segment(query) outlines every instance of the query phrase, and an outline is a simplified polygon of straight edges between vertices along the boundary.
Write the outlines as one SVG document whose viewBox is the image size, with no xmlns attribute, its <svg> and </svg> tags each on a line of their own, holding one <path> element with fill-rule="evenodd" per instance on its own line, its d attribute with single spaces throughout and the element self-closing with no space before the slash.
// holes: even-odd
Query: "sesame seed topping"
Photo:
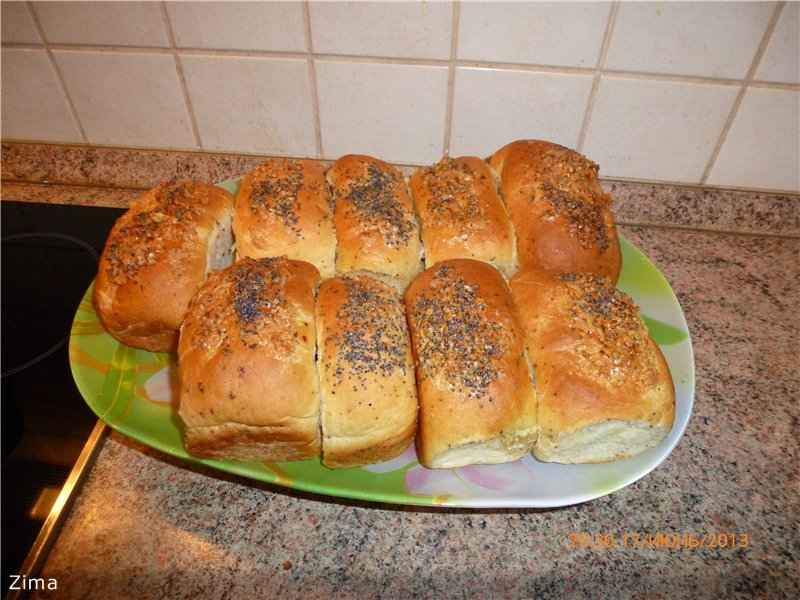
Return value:
<svg viewBox="0 0 800 600">
<path fill-rule="evenodd" d="M 431 194 L 427 208 L 429 213 L 438 221 L 449 222 L 454 219 L 460 222 L 467 222 L 483 216 L 484 212 L 478 197 L 475 179 L 483 176 L 473 172 L 468 165 L 447 156 L 433 166 L 425 167 L 421 170 L 424 185 L 430 190 Z"/>
<path fill-rule="evenodd" d="M 347 193 L 337 192 L 336 202 L 348 202 L 358 211 L 360 219 L 382 232 L 387 247 L 406 246 L 417 226 L 412 215 L 405 211 L 396 194 L 398 186 L 405 185 L 398 173 L 385 171 L 371 162 L 362 176 L 352 183 Z"/>
<path fill-rule="evenodd" d="M 270 160 L 254 170 L 253 177 L 253 187 L 250 197 L 250 209 L 254 213 L 266 212 L 278 218 L 283 224 L 286 229 L 294 233 L 297 237 L 302 237 L 302 231 L 298 224 L 298 203 L 299 193 L 305 182 L 303 167 L 300 162 L 291 160 Z"/>
<path fill-rule="evenodd" d="M 169 244 L 188 242 L 197 236 L 193 217 L 201 215 L 209 199 L 208 191 L 192 182 L 171 182 L 159 186 L 144 193 L 119 220 L 115 231 L 121 235 L 111 237 L 106 253 L 107 272 L 112 282 L 121 285 L 144 267 L 158 263 Z"/>
<path fill-rule="evenodd" d="M 481 398 L 499 375 L 494 359 L 506 352 L 509 346 L 506 332 L 499 323 L 488 318 L 486 302 L 480 297 L 478 284 L 470 284 L 449 265 L 440 265 L 435 268 L 434 276 L 427 288 L 418 295 L 409 310 L 409 315 L 420 332 L 417 350 L 417 354 L 423 373 L 430 377 L 443 376 L 450 386 L 467 390 L 467 395 L 472 398 Z"/>
<path fill-rule="evenodd" d="M 346 383 L 357 391 L 357 385 L 366 388 L 368 375 L 389 377 L 398 372 L 406 373 L 409 342 L 408 333 L 401 301 L 396 292 L 387 285 L 370 285 L 368 278 L 344 276 L 345 297 L 336 315 L 337 322 L 346 324 L 341 331 L 327 331 L 323 339 L 324 347 L 329 350 L 327 357 L 334 376 L 334 385 Z"/>
<path fill-rule="evenodd" d="M 214 272 L 192 302 L 199 305 L 204 316 L 195 338 L 197 344 L 211 351 L 221 350 L 224 354 L 229 353 L 230 344 L 236 337 L 246 348 L 253 349 L 268 344 L 282 351 L 289 351 L 299 343 L 296 338 L 279 332 L 288 329 L 288 322 L 292 319 L 291 308 L 287 302 L 284 286 L 285 258 L 264 258 L 260 259 L 244 259 L 225 270 Z M 286 323 L 287 327 L 276 327 L 276 323 Z"/>
<path fill-rule="evenodd" d="M 607 378 L 618 384 L 637 374 L 642 377 L 647 377 L 655 367 L 650 353 L 645 352 L 649 335 L 639 313 L 639 308 L 628 295 L 617 289 L 611 281 L 595 274 L 557 274 L 553 276 L 567 283 L 567 292 L 571 300 L 571 328 L 579 332 L 586 339 L 592 339 L 594 343 L 581 345 L 577 350 L 583 367 L 600 377 Z"/>
<path fill-rule="evenodd" d="M 565 218 L 570 232 L 585 249 L 596 245 L 602 253 L 611 245 L 605 223 L 603 213 L 611 204 L 611 198 L 602 192 L 597 182 L 598 165 L 582 155 L 578 153 L 562 147 L 557 147 L 542 155 L 542 171 L 547 173 L 547 180 L 538 183 L 533 197 L 550 204 L 545 216 L 552 220 L 561 217 Z"/>
</svg>

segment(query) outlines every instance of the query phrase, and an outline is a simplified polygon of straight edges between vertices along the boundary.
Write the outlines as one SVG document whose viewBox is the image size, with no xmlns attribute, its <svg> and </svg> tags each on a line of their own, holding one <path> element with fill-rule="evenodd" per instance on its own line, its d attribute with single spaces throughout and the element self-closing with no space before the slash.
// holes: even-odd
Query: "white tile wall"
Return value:
<svg viewBox="0 0 800 600">
<path fill-rule="evenodd" d="M 588 75 L 548 73 L 480 68 L 457 68 L 455 79 L 450 154 L 455 155 L 474 155 L 485 157 L 510 141 L 520 138 L 546 139 L 573 148 L 579 144 L 582 122 L 589 101 L 593 78 Z"/>
<path fill-rule="evenodd" d="M 163 47 L 168 45 L 167 33 L 159 2 L 118 2 L 114 1 L 84 2 L 43 1 L 31 3 L 37 16 L 46 40 L 53 44 L 105 45 L 128 46 L 152 46 Z"/>
<path fill-rule="evenodd" d="M 800 159 L 800 25 L 797 1 L 781 2 L 427 2 L 323 2 L 304 0 L 273 2 L 2 2 L 2 137 L 6 139 L 334 158 L 348 152 L 367 152 L 401 164 L 431 164 L 446 153 L 486 155 L 507 142 L 524 137 L 546 138 L 575 148 L 599 163 L 604 177 L 800 192 L 797 169 Z"/>
<path fill-rule="evenodd" d="M 800 113 L 798 109 L 797 94 L 783 89 L 749 88 L 746 93 L 727 137 L 708 179 L 708 184 L 795 190 L 800 189 L 800 162 L 794 154 L 773 152 L 775 147 L 797 147 L 797 133 L 800 129 Z"/>
<path fill-rule="evenodd" d="M 598 61 L 611 6 L 609 2 L 567 2 L 563 3 L 547 2 L 467 2 L 460 5 L 458 48 L 458 57 L 462 59 L 570 67 L 595 67 Z"/>
<path fill-rule="evenodd" d="M 308 48 L 308 42 L 302 4 L 297 2 L 168 2 L 166 6 L 177 47 L 226 50 L 305 52 Z"/>
<path fill-rule="evenodd" d="M 319 103 L 322 157 L 334 158 L 350 152 L 375 155 L 391 162 L 435 162 L 440 159 L 445 136 L 445 122 L 447 85 L 447 68 L 436 66 L 330 61 L 317 62 L 316 69 Z"/>
<path fill-rule="evenodd" d="M 314 2 L 309 4 L 311 32 L 314 52 L 325 54 L 430 59 L 447 59 L 450 55 L 453 6 L 446 2 Z"/>
<path fill-rule="evenodd" d="M 316 153 L 313 105 L 311 99 L 311 83 L 307 61 L 301 59 L 195 55 L 181 57 L 187 89 L 191 98 L 201 144 L 204 149 L 234 152 L 244 147 L 253 153 L 308 156 Z"/>
<path fill-rule="evenodd" d="M 619 8 L 605 65 L 608 69 L 639 72 L 726 78 L 744 78 L 748 71 L 776 6 L 770 2 L 623 2 Z"/>
<path fill-rule="evenodd" d="M 2 72 L 2 137 L 25 139 L 39 139 L 60 142 L 75 142 L 81 140 L 80 132 L 70 112 L 70 108 L 60 88 L 57 76 L 44 50 L 30 49 L 4 49 L 1 56 Z"/>
<path fill-rule="evenodd" d="M 646 169 L 655 180 L 672 181 L 699 181 L 715 147 L 738 92 L 734 87 L 702 83 L 644 80 L 607 76 L 601 80 L 583 151 L 601 166 L 601 174 L 635 178 Z"/>
<path fill-rule="evenodd" d="M 41 39 L 37 31 L 31 14 L 24 2 L 2 2 L 0 5 L 0 20 L 2 23 L 2 41 L 5 43 L 40 43 Z"/>
<path fill-rule="evenodd" d="M 169 54 L 54 50 L 55 61 L 63 77 L 66 88 L 90 143 L 140 147 L 157 146 L 182 149 L 196 146 L 174 59 Z"/>
<path fill-rule="evenodd" d="M 763 57 L 755 74 L 755 79 L 762 81 L 770 81 L 796 84 L 800 83 L 800 51 L 798 51 L 798 40 L 800 36 L 800 2 L 794 1 L 786 5 L 780 17 L 778 24 L 771 37 Z"/>
</svg>

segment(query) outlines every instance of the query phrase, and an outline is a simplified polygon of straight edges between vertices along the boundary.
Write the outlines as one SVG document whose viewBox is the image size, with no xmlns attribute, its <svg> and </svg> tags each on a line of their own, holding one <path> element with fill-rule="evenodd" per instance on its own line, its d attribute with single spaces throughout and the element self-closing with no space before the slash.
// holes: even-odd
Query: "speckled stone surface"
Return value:
<svg viewBox="0 0 800 600">
<path fill-rule="evenodd" d="M 794 195 L 750 192 L 625 182 L 604 182 L 603 187 L 613 200 L 613 208 L 616 220 L 621 223 L 645 225 L 667 225 L 730 232 L 771 233 L 800 236 L 800 197 Z"/>
<path fill-rule="evenodd" d="M 697 379 L 694 411 L 685 435 L 671 455 L 651 473 L 626 488 L 582 505 L 550 510 L 486 510 L 406 507 L 365 503 L 311 495 L 238 478 L 185 463 L 113 433 L 108 436 L 40 575 L 58 580 L 58 593 L 33 595 L 37 598 L 607 598 L 800 598 L 800 520 L 798 324 L 796 309 L 800 292 L 800 238 L 782 229 L 781 221 L 797 219 L 797 198 L 788 198 L 792 208 L 780 216 L 770 212 L 770 199 L 738 197 L 720 210 L 705 205 L 726 203 L 730 197 L 707 192 L 676 200 L 676 191 L 653 187 L 631 205 L 648 204 L 631 222 L 685 218 L 689 221 L 661 226 L 621 225 L 620 232 L 645 252 L 670 281 L 685 312 L 693 342 Z M 625 548 L 619 541 L 623 534 L 747 534 L 747 548 Z M 707 216 L 728 211 L 726 228 L 753 231 L 757 219 L 779 230 L 760 235 L 708 231 Z M 614 548 L 570 548 L 569 533 L 613 534 L 618 542 Z M 683 216 L 682 205 L 694 207 Z"/>
<path fill-rule="evenodd" d="M 51 145 L 42 145 L 6 142 L 2 144 L 2 197 L 10 200 L 45 201 L 125 208 L 142 191 L 167 180 L 192 179 L 216 183 L 240 177 L 248 170 L 262 161 L 265 157 Z M 800 195 L 749 192 L 618 181 L 603 181 L 603 187 L 612 196 L 615 216 L 619 223 L 678 226 L 727 231 L 800 235 Z M 401 171 L 409 175 L 415 167 L 399 165 Z"/>
</svg>

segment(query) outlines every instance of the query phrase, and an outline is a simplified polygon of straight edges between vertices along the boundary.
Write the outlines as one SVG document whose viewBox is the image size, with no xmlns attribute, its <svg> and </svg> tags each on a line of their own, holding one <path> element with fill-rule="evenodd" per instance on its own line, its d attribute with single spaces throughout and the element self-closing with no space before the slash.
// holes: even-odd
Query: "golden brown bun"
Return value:
<svg viewBox="0 0 800 600">
<path fill-rule="evenodd" d="M 670 372 L 658 346 L 650 336 L 631 298 L 615 288 L 609 280 L 593 274 L 566 274 L 529 269 L 515 274 L 510 283 L 525 334 L 529 360 L 535 371 L 539 403 L 539 438 L 533 453 L 541 460 L 565 463 L 599 463 L 630 457 L 662 441 L 672 428 L 675 412 L 675 393 Z"/>
<path fill-rule="evenodd" d="M 334 221 L 337 240 L 336 271 L 341 274 L 361 271 L 393 285 L 402 292 L 421 270 L 422 250 L 414 208 L 402 175 L 398 170 L 383 161 L 367 156 L 350 154 L 340 158 L 326 171 L 334 202 Z"/>
<path fill-rule="evenodd" d="M 174 352 L 177 348 L 179 329 L 187 311 L 190 299 L 205 280 L 210 269 L 227 267 L 232 261 L 232 242 L 231 223 L 233 208 L 233 197 L 222 188 L 195 181 L 166 183 L 144 193 L 118 220 L 111 231 L 100 259 L 94 294 L 94 303 L 99 319 L 112 336 L 127 345 L 155 352 Z"/>
<path fill-rule="evenodd" d="M 357 466 L 384 461 L 396 457 L 408 448 L 414 438 L 418 405 L 412 356 L 403 303 L 399 293 L 387 284 L 366 276 L 338 276 L 327 280 L 320 286 L 316 308 L 318 363 L 322 393 L 322 436 L 323 464 L 332 468 Z"/>
<path fill-rule="evenodd" d="M 235 200 L 235 212 L 233 222 L 237 256 L 255 258 L 285 256 L 291 259 L 307 261 L 316 266 L 323 278 L 334 275 L 336 245 L 330 196 L 322 164 L 311 160 L 269 159 L 245 174 Z"/>
<path fill-rule="evenodd" d="M 319 420 L 319 384 L 315 364 L 315 291 L 319 281 L 318 270 L 309 263 L 281 258 L 252 259 L 244 258 L 225 270 L 214 272 L 193 299 L 181 332 L 179 345 L 180 415 L 185 425 L 187 451 L 194 456 L 235 460 L 280 461 L 314 458 L 320 451 Z"/>
<path fill-rule="evenodd" d="M 405 298 L 413 349 L 416 362 L 419 403 L 418 453 L 421 464 L 431 468 L 448 468 L 477 464 L 492 464 L 516 460 L 529 452 L 536 441 L 537 425 L 535 392 L 524 353 L 523 335 L 514 311 L 511 293 L 501 274 L 489 264 L 471 259 L 455 259 L 442 262 L 422 273 L 407 290 Z"/>
<path fill-rule="evenodd" d="M 598 180 L 598 166 L 579 153 L 550 142 L 534 140 L 519 140 L 500 149 L 491 158 L 490 162 L 500 178 L 500 188 L 515 228 L 520 269 L 545 269 L 563 272 L 590 272 L 604 276 L 616 283 L 621 269 L 621 254 L 609 196 L 603 192 Z"/>
<path fill-rule="evenodd" d="M 508 277 L 517 270 L 516 247 L 513 227 L 496 187 L 494 176 L 486 162 L 476 157 L 444 158 L 435 165 L 421 168 L 411 175 L 409 182 L 416 210 L 420 220 L 425 256 L 425 266 L 429 268 L 438 262 L 454 258 L 471 258 L 491 263 Z"/>
</svg>

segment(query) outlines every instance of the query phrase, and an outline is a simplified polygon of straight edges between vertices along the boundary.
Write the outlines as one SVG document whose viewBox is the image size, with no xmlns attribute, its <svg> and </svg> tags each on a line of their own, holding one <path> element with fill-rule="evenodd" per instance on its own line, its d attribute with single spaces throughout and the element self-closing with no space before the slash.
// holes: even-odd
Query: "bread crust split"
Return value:
<svg viewBox="0 0 800 600">
<path fill-rule="evenodd" d="M 441 262 L 423 272 L 406 291 L 405 300 L 415 360 L 420 408 L 418 438 L 418 455 L 421 463 L 428 468 L 450 468 L 476 464 L 495 464 L 519 459 L 531 450 L 537 438 L 537 410 L 535 393 L 524 351 L 523 335 L 514 310 L 511 293 L 500 272 L 488 263 L 470 259 L 454 259 Z"/>
<path fill-rule="evenodd" d="M 369 156 L 350 154 L 336 160 L 326 173 L 334 203 L 334 221 L 337 240 L 336 269 L 338 274 L 363 273 L 390 283 L 402 293 L 422 268 L 422 250 L 419 227 L 405 180 L 398 170 L 384 161 Z"/>
<path fill-rule="evenodd" d="M 490 263 L 508 277 L 517 270 L 516 246 L 514 229 L 506 209 L 498 193 L 494 174 L 487 163 L 478 157 L 450 158 L 446 157 L 434 165 L 420 168 L 410 176 L 409 184 L 421 227 L 421 233 L 425 254 L 425 265 L 428 269 L 438 262 L 456 258 L 470 258 Z"/>
<path fill-rule="evenodd" d="M 262 461 L 310 460 L 320 452 L 319 414 L 320 390 L 315 364 L 315 293 L 320 280 L 319 271 L 309 263 L 282 258 L 251 259 L 244 258 L 226 269 L 214 272 L 192 300 L 180 337 L 178 356 L 180 391 L 180 416 L 185 426 L 185 442 L 188 453 L 198 457 Z"/>
<path fill-rule="evenodd" d="M 649 334 L 637 307 L 628 295 L 616 289 L 608 279 L 594 274 L 567 274 L 549 271 L 529 270 L 517 273 L 509 282 L 525 335 L 528 357 L 535 372 L 539 406 L 539 437 L 533 454 L 542 461 L 566 463 L 600 463 L 631 457 L 661 442 L 672 428 L 675 415 L 675 392 L 669 368 L 658 346 Z"/>
<path fill-rule="evenodd" d="M 332 203 L 322 164 L 317 161 L 274 158 L 265 161 L 245 174 L 236 197 L 233 224 L 237 257 L 259 258 L 281 256 L 296 260 L 302 260 L 315 265 L 323 278 L 333 276 L 335 269 L 336 239 L 333 221 Z"/>
<path fill-rule="evenodd" d="M 538 140 L 518 140 L 503 147 L 490 158 L 490 164 L 499 175 L 501 192 L 516 230 L 517 250 L 520 269 L 542 269 L 573 273 L 586 272 L 599 274 L 616 283 L 621 270 L 622 260 L 618 237 L 611 207 L 611 198 L 603 192 L 598 179 L 599 167 L 586 157 L 572 150 L 550 142 Z"/>
<path fill-rule="evenodd" d="M 402 299 L 394 288 L 371 277 L 343 275 L 326 280 L 320 285 L 316 309 L 317 331 L 317 361 L 322 391 L 322 408 L 321 412 L 323 464 L 331 468 L 354 467 L 389 460 L 404 452 L 413 441 L 416 430 L 418 402 L 409 336 Z"/>
<path fill-rule="evenodd" d="M 209 271 L 229 265 L 232 261 L 232 241 L 231 224 L 233 209 L 233 198 L 225 189 L 196 181 L 165 183 L 143 193 L 117 221 L 111 231 L 100 259 L 93 298 L 98 318 L 110 334 L 124 344 L 154 352 L 174 352 L 177 348 L 179 330 L 192 296 L 205 281 Z"/>
</svg>

